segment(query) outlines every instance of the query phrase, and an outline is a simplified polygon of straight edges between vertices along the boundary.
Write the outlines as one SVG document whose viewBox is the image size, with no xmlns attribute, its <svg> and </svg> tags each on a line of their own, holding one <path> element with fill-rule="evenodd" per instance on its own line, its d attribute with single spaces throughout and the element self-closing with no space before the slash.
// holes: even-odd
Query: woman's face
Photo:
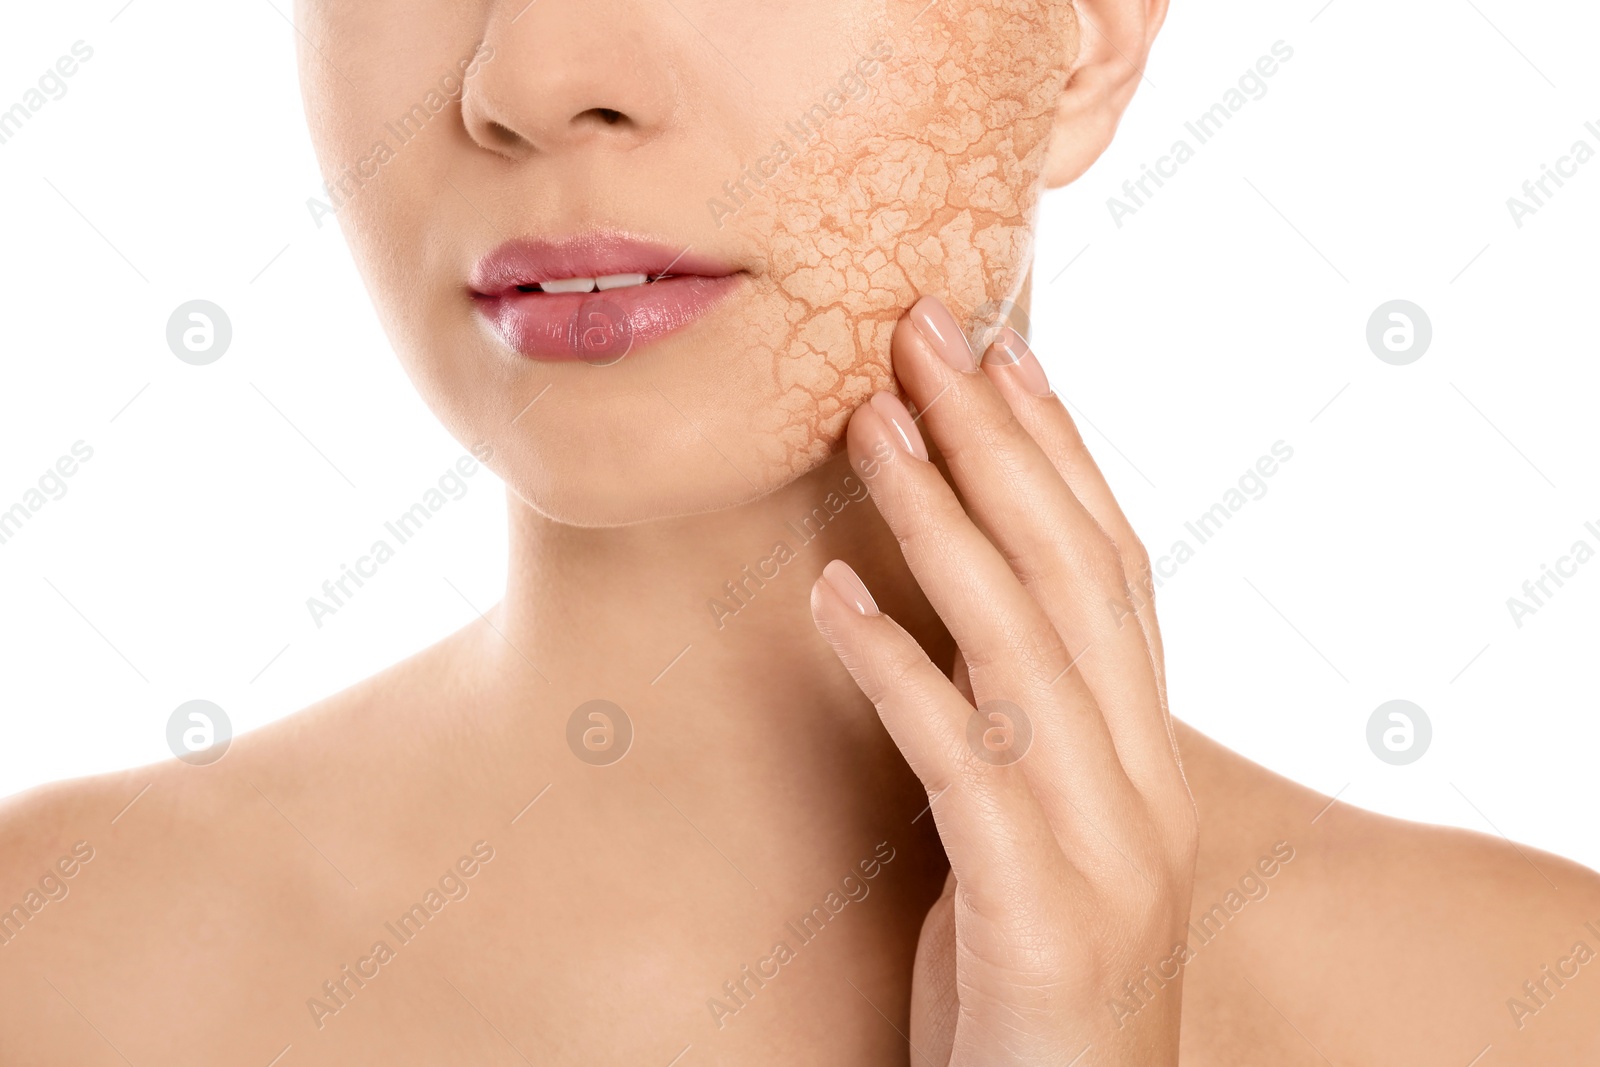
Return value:
<svg viewBox="0 0 1600 1067">
<path fill-rule="evenodd" d="M 823 462 L 838 446 L 850 411 L 890 384 L 889 337 L 895 321 L 922 293 L 938 295 L 975 332 L 992 322 L 1025 279 L 1044 155 L 1076 34 L 1071 0 L 825 0 L 799 2 L 539 0 L 300 0 L 301 65 L 307 112 L 330 197 L 390 337 L 426 401 L 464 445 L 492 448 L 491 466 L 535 509 L 566 523 L 617 524 L 728 507 L 774 490 Z"/>
</svg>

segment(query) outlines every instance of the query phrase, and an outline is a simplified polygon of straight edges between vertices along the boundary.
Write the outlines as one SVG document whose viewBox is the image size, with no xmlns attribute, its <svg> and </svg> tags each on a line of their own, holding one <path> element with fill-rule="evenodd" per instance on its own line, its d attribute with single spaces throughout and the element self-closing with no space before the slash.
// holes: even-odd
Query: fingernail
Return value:
<svg viewBox="0 0 1600 1067">
<path fill-rule="evenodd" d="M 878 415 L 888 424 L 897 443 L 903 450 L 921 460 L 929 460 L 929 454 L 915 422 L 907 409 L 899 399 L 887 392 L 877 392 L 869 402 Z"/>
<path fill-rule="evenodd" d="M 1051 392 L 1047 377 L 1041 365 L 1025 340 L 1010 327 L 1004 327 L 991 347 L 1003 358 L 993 361 L 999 366 L 1006 366 L 1024 388 L 1031 394 L 1041 397 L 1049 396 Z"/>
<path fill-rule="evenodd" d="M 964 373 L 976 370 L 976 361 L 965 337 L 952 315 L 938 299 L 924 295 L 911 309 L 910 316 L 914 325 L 935 351 L 955 370 Z"/>
<path fill-rule="evenodd" d="M 869 591 L 854 570 L 841 560 L 833 560 L 823 568 L 823 577 L 837 594 L 863 616 L 878 616 L 880 612 Z"/>
</svg>

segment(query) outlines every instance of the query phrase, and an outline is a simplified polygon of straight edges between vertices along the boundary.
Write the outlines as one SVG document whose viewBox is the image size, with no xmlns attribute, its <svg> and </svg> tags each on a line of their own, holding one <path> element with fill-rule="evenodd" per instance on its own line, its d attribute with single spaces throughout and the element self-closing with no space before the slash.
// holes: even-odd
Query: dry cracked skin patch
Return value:
<svg viewBox="0 0 1600 1067">
<path fill-rule="evenodd" d="M 1064 86 L 1070 5 L 1032 2 L 927 4 L 917 1 L 894 7 L 860 53 L 866 63 L 848 83 L 861 97 L 827 86 L 801 115 L 785 122 L 778 142 L 800 147 L 786 160 L 775 150 L 753 173 L 779 171 L 761 186 L 747 179 L 710 201 L 713 214 L 732 208 L 730 224 L 751 233 L 769 252 L 754 298 L 743 305 L 751 337 L 773 336 L 773 323 L 786 324 L 777 343 L 755 342 L 748 356 L 753 367 L 770 367 L 770 391 L 776 401 L 758 413 L 752 441 L 766 481 L 794 476 L 816 465 L 838 446 L 850 413 L 876 391 L 890 386 L 889 339 L 898 317 L 922 294 L 938 295 L 963 322 L 1016 296 L 1029 264 L 1039 181 L 1059 94 Z"/>
</svg>

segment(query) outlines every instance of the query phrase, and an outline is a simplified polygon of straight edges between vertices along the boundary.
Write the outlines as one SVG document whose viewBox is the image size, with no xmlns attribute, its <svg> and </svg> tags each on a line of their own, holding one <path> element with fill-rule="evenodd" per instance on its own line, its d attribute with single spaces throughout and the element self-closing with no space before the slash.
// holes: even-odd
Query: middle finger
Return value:
<svg viewBox="0 0 1600 1067">
<path fill-rule="evenodd" d="M 1042 608 L 1073 656 L 1101 711 L 1127 774 L 1144 795 L 1164 795 L 1182 784 L 1168 736 L 1154 663 L 1142 627 L 1125 623 L 1136 618 L 1116 545 L 1084 506 L 975 361 L 953 318 L 939 301 L 924 296 L 895 330 L 891 347 L 897 377 L 920 410 L 919 419 L 937 445 L 973 517 Z"/>
<path fill-rule="evenodd" d="M 1066 831 L 1088 819 L 1095 828 L 1139 800 L 1121 765 L 1104 720 L 1082 678 L 1067 669 L 1071 658 L 1056 628 L 1014 574 L 1009 564 L 966 514 L 949 484 L 929 460 L 921 436 L 902 403 L 882 392 L 855 412 L 846 434 L 851 461 L 869 487 L 877 507 L 898 540 L 909 568 L 963 652 L 978 700 L 1004 698 L 1021 708 L 1034 728 L 1033 747 L 1020 766 L 1026 776 L 1053 799 L 1065 796 L 1077 812 L 1047 802 L 1046 808 L 1059 830 Z"/>
</svg>

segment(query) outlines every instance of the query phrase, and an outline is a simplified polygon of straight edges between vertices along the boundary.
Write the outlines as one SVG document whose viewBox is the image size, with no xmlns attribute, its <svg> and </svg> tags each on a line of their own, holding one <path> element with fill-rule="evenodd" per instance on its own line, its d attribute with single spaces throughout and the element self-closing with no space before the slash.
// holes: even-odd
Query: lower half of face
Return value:
<svg viewBox="0 0 1600 1067">
<path fill-rule="evenodd" d="M 937 295 L 976 330 L 999 316 L 1027 273 L 1040 176 L 1073 31 L 1068 0 L 814 0 L 766 4 L 687 0 L 661 5 L 615 1 L 301 0 L 302 68 L 308 114 L 329 193 L 388 333 L 426 401 L 464 445 L 492 448 L 491 466 L 534 508 L 565 523 L 611 525 L 720 509 L 766 494 L 813 468 L 838 448 L 849 413 L 878 389 L 892 388 L 888 340 L 896 319 L 922 294 Z"/>
</svg>

